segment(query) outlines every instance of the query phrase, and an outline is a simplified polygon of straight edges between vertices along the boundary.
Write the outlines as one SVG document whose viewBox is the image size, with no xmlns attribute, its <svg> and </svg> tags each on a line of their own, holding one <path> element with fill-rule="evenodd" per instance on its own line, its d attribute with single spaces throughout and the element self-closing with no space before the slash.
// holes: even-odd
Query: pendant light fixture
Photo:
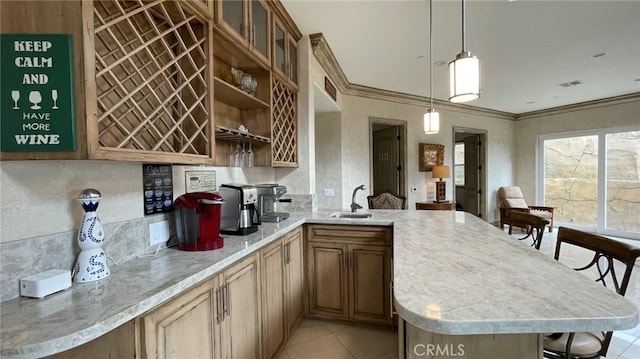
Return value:
<svg viewBox="0 0 640 359">
<path fill-rule="evenodd" d="M 430 106 L 428 111 L 424 115 L 424 134 L 433 134 L 439 132 L 439 114 L 433 106 L 433 75 L 432 68 L 433 70 L 432 53 L 432 28 L 433 28 L 432 24 L 433 20 L 432 13 L 432 0 L 429 0 L 430 25 L 429 34 L 429 61 L 430 71 L 429 69 L 430 77 L 430 91 L 429 95 L 430 101 Z"/>
<path fill-rule="evenodd" d="M 468 102 L 476 99 L 480 97 L 479 70 L 479 59 L 466 50 L 465 23 L 465 1 L 462 0 L 462 52 L 458 54 L 454 60 L 449 63 L 450 79 L 450 94 L 449 101 L 456 103 Z"/>
</svg>

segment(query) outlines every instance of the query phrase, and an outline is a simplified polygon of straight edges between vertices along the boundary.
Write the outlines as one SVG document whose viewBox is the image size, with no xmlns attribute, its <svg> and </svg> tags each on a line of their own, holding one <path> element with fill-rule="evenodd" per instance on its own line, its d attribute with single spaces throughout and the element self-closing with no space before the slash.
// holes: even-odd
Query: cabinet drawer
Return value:
<svg viewBox="0 0 640 359">
<path fill-rule="evenodd" d="M 306 228 L 306 240 L 311 241 L 336 242 L 346 243 L 379 245 L 390 246 L 392 241 L 392 227 L 372 226 L 342 225 L 308 225 Z"/>
</svg>

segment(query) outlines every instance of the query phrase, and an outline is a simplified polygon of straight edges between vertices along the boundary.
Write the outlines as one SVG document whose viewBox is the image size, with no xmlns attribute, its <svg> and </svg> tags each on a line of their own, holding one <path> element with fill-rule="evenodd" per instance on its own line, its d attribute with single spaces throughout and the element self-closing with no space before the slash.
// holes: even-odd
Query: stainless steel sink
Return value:
<svg viewBox="0 0 640 359">
<path fill-rule="evenodd" d="M 367 213 L 347 212 L 335 212 L 337 213 L 333 213 L 329 216 L 332 218 L 339 218 L 356 219 L 360 219 L 369 218 L 373 215 L 371 213 Z"/>
</svg>

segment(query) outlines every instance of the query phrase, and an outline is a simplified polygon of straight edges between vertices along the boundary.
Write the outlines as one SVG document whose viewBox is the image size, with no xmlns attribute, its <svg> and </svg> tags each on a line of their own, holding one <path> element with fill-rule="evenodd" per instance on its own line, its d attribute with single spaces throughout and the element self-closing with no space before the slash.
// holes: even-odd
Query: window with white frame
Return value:
<svg viewBox="0 0 640 359">
<path fill-rule="evenodd" d="M 605 234 L 636 238 L 640 238 L 640 160 L 640 128 L 626 128 L 624 129 L 606 129 L 570 134 L 560 134 L 541 137 L 539 148 L 541 152 L 538 179 L 545 205 L 555 207 L 554 221 L 593 230 Z"/>
</svg>

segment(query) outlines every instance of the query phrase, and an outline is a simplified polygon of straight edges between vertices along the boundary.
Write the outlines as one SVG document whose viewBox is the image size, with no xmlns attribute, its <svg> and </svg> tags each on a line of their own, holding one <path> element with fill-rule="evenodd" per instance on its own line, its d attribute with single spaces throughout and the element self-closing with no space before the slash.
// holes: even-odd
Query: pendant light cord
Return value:
<svg viewBox="0 0 640 359">
<path fill-rule="evenodd" d="M 466 45 L 465 26 L 465 2 L 466 1 L 462 0 L 462 52 L 465 52 L 466 50 Z"/>
<path fill-rule="evenodd" d="M 430 18 L 429 21 L 430 26 L 429 31 L 429 59 L 430 73 L 429 71 L 430 77 L 430 107 L 429 112 L 433 112 L 433 99 L 432 95 L 433 91 L 433 84 L 432 69 L 433 65 L 432 58 L 432 38 L 433 28 L 432 5 L 432 1 L 434 0 L 429 0 L 429 14 Z"/>
</svg>

